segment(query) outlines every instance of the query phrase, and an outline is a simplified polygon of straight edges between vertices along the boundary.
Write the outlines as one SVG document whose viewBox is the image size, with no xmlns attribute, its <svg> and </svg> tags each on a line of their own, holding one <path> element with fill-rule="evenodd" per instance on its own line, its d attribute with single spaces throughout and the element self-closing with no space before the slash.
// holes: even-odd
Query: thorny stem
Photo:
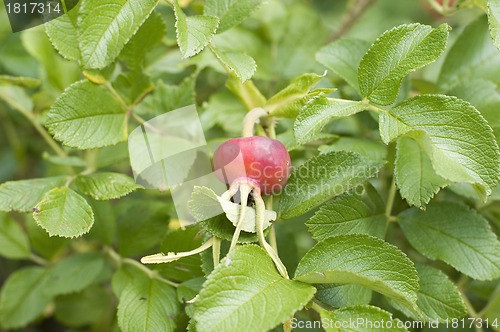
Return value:
<svg viewBox="0 0 500 332">
<path fill-rule="evenodd" d="M 258 123 L 260 118 L 265 117 L 269 114 L 262 108 L 258 107 L 253 109 L 246 114 L 243 123 L 242 137 L 248 137 L 253 136 L 254 132 L 254 127 L 256 123 Z"/>
<path fill-rule="evenodd" d="M 236 229 L 233 235 L 229 251 L 230 252 L 235 249 L 240 235 L 247 208 L 248 197 L 252 190 L 252 188 L 249 184 L 243 183 L 239 186 L 240 194 L 240 200 L 241 204 L 239 219 L 236 226 Z"/>
</svg>

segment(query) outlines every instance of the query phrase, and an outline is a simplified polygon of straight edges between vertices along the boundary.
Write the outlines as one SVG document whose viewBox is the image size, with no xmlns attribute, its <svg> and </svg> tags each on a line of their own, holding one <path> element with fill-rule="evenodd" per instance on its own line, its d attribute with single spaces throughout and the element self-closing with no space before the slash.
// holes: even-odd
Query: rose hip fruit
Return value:
<svg viewBox="0 0 500 332">
<path fill-rule="evenodd" d="M 262 195 L 277 194 L 286 183 L 290 174 L 291 166 L 290 156 L 284 145 L 280 141 L 266 137 L 260 136 L 250 136 L 252 137 L 235 138 L 227 141 L 220 145 L 214 153 L 213 162 L 214 169 L 218 178 L 225 183 L 230 185 L 238 180 L 246 180 L 259 186 Z"/>
</svg>

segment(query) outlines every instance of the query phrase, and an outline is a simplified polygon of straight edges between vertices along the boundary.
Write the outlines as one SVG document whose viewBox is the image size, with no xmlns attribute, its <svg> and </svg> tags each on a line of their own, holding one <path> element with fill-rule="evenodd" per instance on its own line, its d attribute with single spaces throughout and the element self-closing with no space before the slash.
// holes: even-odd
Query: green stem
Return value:
<svg viewBox="0 0 500 332">
<path fill-rule="evenodd" d="M 214 237 L 214 242 L 212 248 L 213 260 L 214 268 L 219 264 L 220 258 L 221 240 L 220 238 Z"/>
<path fill-rule="evenodd" d="M 277 253 L 267 242 L 265 238 L 263 228 L 263 224 L 265 216 L 265 204 L 258 190 L 254 190 L 253 195 L 256 205 L 256 231 L 258 239 L 260 244 L 266 251 L 275 263 L 277 269 L 280 273 L 285 279 L 289 279 L 289 277 L 286 268 L 279 257 Z"/>
<path fill-rule="evenodd" d="M 326 309 L 315 300 L 313 300 L 311 304 L 311 309 L 315 310 L 317 313 L 321 313 L 321 311 L 324 311 L 328 309 Z"/>
<path fill-rule="evenodd" d="M 34 254 L 30 254 L 32 255 L 28 258 L 32 261 L 40 265 L 45 266 L 49 265 L 49 261 L 41 257 Z"/>
<path fill-rule="evenodd" d="M 160 276 L 157 271 L 152 270 L 135 260 L 128 258 L 122 258 L 122 263 L 132 265 L 140 269 L 144 272 L 152 279 L 156 279 L 170 285 L 174 287 L 178 287 L 180 285 L 179 284 L 166 279 Z"/>
<path fill-rule="evenodd" d="M 124 258 L 115 251 L 112 247 L 106 246 L 103 250 L 106 255 L 113 261 L 118 269 L 122 264 L 126 264 L 131 265 L 136 267 L 142 271 L 146 274 L 152 279 L 156 279 L 161 281 L 174 287 L 178 287 L 179 284 L 166 279 L 160 276 L 157 271 L 154 271 L 148 268 L 137 261 L 129 258 Z"/>
<path fill-rule="evenodd" d="M 243 123 L 242 137 L 249 137 L 254 135 L 254 127 L 256 123 L 258 123 L 260 118 L 267 117 L 268 113 L 262 108 L 258 107 L 253 109 L 246 114 Z"/>
<path fill-rule="evenodd" d="M 275 225 L 273 224 L 271 224 L 269 234 L 269 241 L 271 246 L 278 255 L 278 248 L 277 244 L 276 235 Z"/>
<path fill-rule="evenodd" d="M 118 92 L 116 91 L 110 82 L 106 82 L 104 85 L 111 93 L 115 98 L 121 105 L 122 106 L 124 111 L 128 111 L 129 107 L 128 105 Z"/>
<path fill-rule="evenodd" d="M 392 216 L 392 210 L 396 194 L 396 187 L 395 178 L 393 175 L 393 177 L 389 191 L 386 206 L 385 211 L 385 215 L 387 219 L 388 223 Z"/>
</svg>

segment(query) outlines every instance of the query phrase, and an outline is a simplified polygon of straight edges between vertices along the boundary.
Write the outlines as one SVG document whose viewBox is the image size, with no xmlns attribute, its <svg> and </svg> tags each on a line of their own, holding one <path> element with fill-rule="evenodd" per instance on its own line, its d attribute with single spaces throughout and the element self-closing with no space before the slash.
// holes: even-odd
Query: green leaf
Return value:
<svg viewBox="0 0 500 332">
<path fill-rule="evenodd" d="M 363 57 L 370 47 L 370 43 L 366 41 L 358 39 L 340 39 L 321 48 L 316 54 L 316 60 L 345 80 L 350 85 L 358 91 L 359 91 L 358 78 L 358 67 Z"/>
<path fill-rule="evenodd" d="M 222 32 L 242 22 L 251 15 L 253 11 L 259 7 L 263 0 L 206 0 L 204 6 L 204 14 L 218 17 L 220 20 L 219 32 Z"/>
<path fill-rule="evenodd" d="M 500 126 L 500 112 L 497 111 L 500 107 L 500 94 L 497 90 L 497 86 L 495 83 L 481 79 L 471 79 L 460 83 L 447 93 L 469 102 L 477 109 L 488 122 L 490 126 L 495 127 Z"/>
<path fill-rule="evenodd" d="M 104 2 L 88 1 L 83 1 L 81 5 L 78 21 L 78 26 L 80 34 L 79 41 L 79 47 L 81 51 L 82 65 L 86 68 L 94 68 L 101 69 L 112 63 L 119 54 L 123 48 L 149 16 L 156 6 L 158 0 L 112 0 Z"/>
<path fill-rule="evenodd" d="M 500 2 L 492 0 L 487 0 L 487 11 L 488 17 L 491 36 L 493 40 L 493 44 L 500 50 Z"/>
<path fill-rule="evenodd" d="M 111 283 L 114 295 L 119 298 L 124 289 L 129 285 L 138 282 L 145 283 L 149 282 L 149 277 L 145 270 L 146 269 L 142 269 L 140 263 L 133 260 L 124 260 L 122 265 L 117 270 L 113 275 Z"/>
<path fill-rule="evenodd" d="M 448 52 L 444 62 L 439 76 L 438 83 L 442 91 L 448 91 L 460 83 L 479 78 L 500 82 L 500 54 L 497 49 L 491 42 L 486 19 L 482 17 L 477 20 L 465 28 Z"/>
<path fill-rule="evenodd" d="M 21 227 L 17 222 L 13 220 L 6 214 L 0 212 L 0 255 L 10 259 L 20 259 L 29 258 L 31 255 L 29 241 L 27 236 Z"/>
<path fill-rule="evenodd" d="M 359 234 L 350 234 L 328 238 L 320 242 L 304 255 L 297 268 L 295 275 L 296 280 L 312 283 L 358 284 L 380 293 L 399 302 L 408 308 L 413 309 L 417 300 L 418 280 L 417 273 L 411 261 L 396 247 L 380 239 L 371 236 Z"/>
<path fill-rule="evenodd" d="M 367 186 L 363 195 L 355 193 L 347 193 L 337 197 L 321 206 L 320 210 L 310 219 L 306 223 L 309 231 L 315 240 L 320 241 L 332 236 L 348 234 L 366 234 L 378 237 L 383 238 L 385 234 L 386 225 L 385 206 L 382 199 L 373 187 Z"/>
<path fill-rule="evenodd" d="M 136 33 L 125 46 L 120 54 L 119 58 L 123 60 L 129 68 L 137 68 L 142 64 L 147 53 L 160 43 L 166 31 L 166 26 L 160 14 L 155 11 L 153 11 L 146 21 L 142 25 Z"/>
<path fill-rule="evenodd" d="M 270 98 L 266 103 L 265 108 L 271 116 L 287 116 L 290 112 L 290 106 L 299 102 L 308 95 L 309 91 L 323 78 L 324 78 L 326 73 L 324 75 L 320 75 L 313 73 L 306 73 L 294 79 L 290 84 Z M 295 115 L 289 117 L 295 117 Z"/>
<path fill-rule="evenodd" d="M 203 221 L 201 223 L 206 230 L 211 234 L 219 238 L 231 241 L 235 230 L 235 226 L 227 218 L 225 214 L 222 214 Z M 238 243 L 248 243 L 257 241 L 256 233 L 250 233 L 242 231 L 238 240 Z"/>
<path fill-rule="evenodd" d="M 57 259 L 63 255 L 67 249 L 70 243 L 70 239 L 66 238 L 56 237 L 50 237 L 48 233 L 35 222 L 31 214 L 27 214 L 25 223 L 30 243 L 34 251 L 42 257 L 52 261 Z"/>
<path fill-rule="evenodd" d="M 377 332 L 381 330 L 389 332 L 402 332 L 407 331 L 403 323 L 396 318 L 393 318 L 391 313 L 374 306 L 368 305 L 358 305 L 341 308 L 333 311 L 322 310 L 320 314 L 323 323 L 325 322 L 324 328 L 326 332 L 348 332 L 352 331 L 361 332 Z"/>
<path fill-rule="evenodd" d="M 81 52 L 79 46 L 79 37 L 78 16 L 80 9 L 81 1 L 78 1 L 73 9 L 58 17 L 49 21 L 44 24 L 46 33 L 52 44 L 65 59 L 81 61 Z"/>
<path fill-rule="evenodd" d="M 426 212 L 414 208 L 403 211 L 398 217 L 398 221 L 405 235 L 414 248 L 430 259 L 438 259 L 444 261 L 463 273 L 475 279 L 482 280 L 490 280 L 500 277 L 500 242 L 492 231 L 487 221 L 475 211 L 457 203 L 449 202 L 439 202 L 428 205 Z"/>
<path fill-rule="evenodd" d="M 336 285 L 338 284 L 316 284 L 317 292 L 315 296 L 318 300 L 335 308 L 340 308 L 348 306 L 368 304 L 370 303 L 372 296 L 372 291 L 369 289 L 360 285 L 354 284 Z"/>
<path fill-rule="evenodd" d="M 56 91 L 62 91 L 69 85 L 80 79 L 81 73 L 80 69 L 77 63 L 68 61 L 56 55 L 57 53 L 43 29 L 30 29 L 23 32 L 21 36 L 23 46 L 40 64 L 39 68 L 41 77 L 45 86 L 56 89 Z"/>
<path fill-rule="evenodd" d="M 218 17 L 201 15 L 187 17 L 184 13 L 179 5 L 177 0 L 174 0 L 174 5 L 176 20 L 176 25 L 177 41 L 181 52 L 184 58 L 187 58 L 195 55 L 202 51 L 210 42 L 214 35 L 219 25 L 219 21 Z"/>
<path fill-rule="evenodd" d="M 239 52 L 223 51 L 213 48 L 211 48 L 217 58 L 232 72 L 239 78 L 242 83 L 250 79 L 256 71 L 257 67 L 255 60 L 247 54 Z"/>
<path fill-rule="evenodd" d="M 126 199 L 121 201 L 117 206 L 117 227 L 118 243 L 119 253 L 123 256 L 130 256 L 143 254 L 155 246 L 158 245 L 168 229 L 169 217 L 169 210 L 170 206 L 162 202 L 149 199 L 141 200 L 134 200 L 130 201 Z"/>
<path fill-rule="evenodd" d="M 299 167 L 294 169 L 285 187 L 280 201 L 279 212 L 282 218 L 288 219 L 302 214 L 331 198 L 353 189 L 375 175 L 383 164 L 382 162 L 375 162 L 367 159 L 356 153 L 340 151 L 341 152 L 332 152 L 314 157 Z"/>
<path fill-rule="evenodd" d="M 207 280 L 203 277 L 197 277 L 199 278 L 194 278 L 186 281 L 180 284 L 177 288 L 177 297 L 179 302 L 183 303 L 190 300 L 194 299 L 201 289 L 203 284 Z"/>
<path fill-rule="evenodd" d="M 93 286 L 86 289 L 78 293 L 58 296 L 55 301 L 55 310 L 54 315 L 57 320 L 70 327 L 81 327 L 93 324 L 98 325 L 100 321 L 105 319 L 112 305 L 110 295 L 105 287 Z"/>
<path fill-rule="evenodd" d="M 359 86 L 362 96 L 379 105 L 388 105 L 394 102 L 399 92 L 402 80 L 406 75 L 435 61 L 443 52 L 446 46 L 449 28 L 448 24 L 443 24 L 436 28 L 419 24 L 402 25 L 384 33 L 371 47 L 362 60 L 359 67 Z"/>
<path fill-rule="evenodd" d="M 417 264 L 416 267 L 418 273 L 420 288 L 417 293 L 417 305 L 421 312 L 424 314 L 426 321 L 435 321 L 444 322 L 456 318 L 462 318 L 467 312 L 459 291 L 452 281 L 441 270 L 422 264 Z M 419 316 L 396 303 L 391 302 L 392 305 L 409 317 L 415 320 L 420 320 Z"/>
<path fill-rule="evenodd" d="M 356 101 L 333 99 L 328 98 L 324 95 L 319 95 L 318 97 L 313 99 L 302 108 L 294 124 L 294 132 L 296 139 L 299 144 L 303 144 L 314 139 L 327 123 L 334 119 L 351 116 L 366 109 L 366 105 L 362 102 Z"/>
<path fill-rule="evenodd" d="M 33 216 L 36 222 L 49 233 L 50 236 L 58 236 L 71 238 L 80 236 L 88 232 L 92 226 L 94 222 L 93 212 L 90 206 L 84 198 L 68 187 L 59 187 L 51 190 L 44 195 L 33 211 Z"/>
<path fill-rule="evenodd" d="M 119 297 L 118 314 L 118 324 L 121 330 L 125 332 L 147 331 L 156 332 L 167 332 L 174 331 L 176 327 L 175 318 L 178 314 L 180 305 L 177 300 L 175 288 L 157 279 L 142 278 L 127 285 Z"/>
<path fill-rule="evenodd" d="M 66 176 L 58 176 L 56 177 L 52 177 L 36 179 L 13 181 L 6 182 L 0 185 L 0 211 L 6 211 L 31 212 L 35 206 L 46 192 L 54 188 L 64 184 L 66 180 Z"/>
<path fill-rule="evenodd" d="M 126 195 L 139 188 L 140 188 L 133 179 L 126 175 L 118 173 L 106 172 L 100 172 L 87 175 L 81 175 L 77 176 L 75 183 L 78 191 L 86 195 L 88 195 L 97 200 L 106 200 L 119 198 Z"/>
<path fill-rule="evenodd" d="M 11 85 L 28 88 L 37 88 L 41 84 L 40 80 L 34 78 L 26 77 L 12 76 L 4 75 L 0 75 L 0 85 Z"/>
<path fill-rule="evenodd" d="M 404 134 L 414 131 L 420 131 L 425 133 L 429 142 L 430 155 L 433 167 L 438 175 L 450 181 L 470 183 L 475 184 L 479 192 L 483 197 L 490 194 L 492 189 L 497 185 L 500 169 L 498 145 L 495 140 L 491 129 L 475 108 L 465 101 L 452 97 L 440 95 L 422 95 L 408 99 L 397 105 L 386 113 L 380 113 L 380 128 L 382 139 L 387 143 Z"/>
<path fill-rule="evenodd" d="M 160 245 L 160 251 L 164 253 L 176 253 L 190 251 L 199 247 L 205 242 L 203 236 L 200 225 L 196 223 L 197 224 L 190 225 L 184 228 L 180 228 L 170 232 L 165 235 Z M 198 276 L 204 276 L 201 267 L 202 262 L 199 254 L 185 257 L 169 263 L 160 264 L 154 267 L 170 280 L 173 280 L 182 282 Z"/>
<path fill-rule="evenodd" d="M 34 107 L 33 101 L 23 88 L 16 86 L 4 86 L 0 85 L 0 99 L 6 102 L 8 106 L 15 110 L 25 114 L 28 114 L 32 112 Z"/>
<path fill-rule="evenodd" d="M 488 294 L 488 298 L 491 298 L 487 305 L 482 311 L 482 317 L 489 319 L 490 322 L 494 322 L 496 318 L 497 322 L 498 322 L 499 315 L 498 314 L 500 311 L 500 286 L 498 286 L 493 294 L 491 292 Z M 498 325 L 494 327 L 495 332 L 500 330 L 500 329 Z"/>
<path fill-rule="evenodd" d="M 401 195 L 409 204 L 420 208 L 424 207 L 437 192 L 449 183 L 434 171 L 430 155 L 432 149 L 425 137 L 414 137 L 402 136 L 397 141 L 397 147 L 395 165 L 395 179 Z"/>
<path fill-rule="evenodd" d="M 52 155 L 45 151 L 42 158 L 56 165 L 68 166 L 77 167 L 85 167 L 88 165 L 87 164 L 83 158 L 76 156 L 66 156 Z"/>
<path fill-rule="evenodd" d="M 151 81 L 151 77 L 145 74 L 141 68 L 135 70 L 120 74 L 115 80 L 112 85 L 118 93 L 128 105 L 136 105 L 140 103 L 146 95 L 150 93 L 154 88 L 153 82 Z"/>
<path fill-rule="evenodd" d="M 44 292 L 45 280 L 47 273 L 46 269 L 38 267 L 29 267 L 18 270 L 11 274 L 4 284 L 0 296 L 0 326 L 6 329 L 13 329 L 23 327 L 42 314 L 46 306 L 50 303 L 51 299 Z"/>
<path fill-rule="evenodd" d="M 95 221 L 93 226 L 88 235 L 91 239 L 99 241 L 106 245 L 113 245 L 116 240 L 116 217 L 112 207 L 112 202 L 106 201 L 91 201 L 91 206 L 94 213 L 94 217 Z"/>
<path fill-rule="evenodd" d="M 95 85 L 85 80 L 76 83 L 67 88 L 63 94 L 56 100 L 48 114 L 46 125 L 57 140 L 58 139 L 68 146 L 82 149 L 88 149 L 112 145 L 125 140 L 127 137 L 127 119 L 124 107 L 104 86 Z"/>
<path fill-rule="evenodd" d="M 147 96 L 134 110 L 134 112 L 140 115 L 144 115 L 148 117 L 152 117 L 158 115 L 186 106 L 190 105 L 195 103 L 195 91 L 194 93 L 196 77 L 194 76 L 188 76 L 178 85 L 173 85 L 165 84 L 162 80 L 157 81 L 153 93 Z"/>
<path fill-rule="evenodd" d="M 242 124 L 247 111 L 243 104 L 232 94 L 226 91 L 211 94 L 209 101 L 203 105 L 204 110 L 200 117 L 204 130 L 210 129 L 217 125 L 232 135 L 240 134 L 241 130 L 241 124 Z"/>
<path fill-rule="evenodd" d="M 195 302 L 195 309 L 193 317 L 196 323 L 196 330 L 200 332 L 209 331 L 266 331 L 287 320 L 297 311 L 303 308 L 315 294 L 315 287 L 296 281 L 285 279 L 279 274 L 273 262 L 263 249 L 254 245 L 247 245 L 239 247 L 227 255 L 209 276 L 200 293 L 198 298 Z M 248 315 L 251 311 L 254 315 Z"/>
<path fill-rule="evenodd" d="M 44 289 L 47 295 L 54 296 L 64 294 L 75 293 L 81 291 L 93 283 L 96 278 L 101 272 L 105 263 L 104 258 L 100 253 L 90 253 L 76 254 L 68 257 L 61 261 L 51 269 L 47 276 L 47 284 Z"/>
<path fill-rule="evenodd" d="M 322 153 L 328 153 L 334 151 L 348 151 L 357 153 L 371 160 L 378 161 L 382 161 L 386 159 L 387 153 L 387 146 L 378 141 L 363 138 L 345 137 L 340 137 L 335 139 L 333 143 L 329 145 L 320 146 L 318 150 Z"/>
</svg>

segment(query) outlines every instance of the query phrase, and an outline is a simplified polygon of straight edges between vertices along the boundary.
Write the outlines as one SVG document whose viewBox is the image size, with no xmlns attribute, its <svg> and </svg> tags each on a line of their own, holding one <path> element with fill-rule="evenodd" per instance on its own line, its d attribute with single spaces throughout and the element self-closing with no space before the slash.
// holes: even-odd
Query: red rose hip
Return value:
<svg viewBox="0 0 500 332">
<path fill-rule="evenodd" d="M 277 194 L 286 183 L 290 174 L 291 163 L 289 154 L 285 147 L 280 141 L 266 137 L 260 136 L 250 136 L 252 137 L 235 138 L 227 141 L 220 145 L 214 153 L 213 162 L 214 169 L 218 178 L 222 181 L 230 185 L 239 180 L 247 180 L 254 183 L 260 187 L 262 195 Z"/>
</svg>

